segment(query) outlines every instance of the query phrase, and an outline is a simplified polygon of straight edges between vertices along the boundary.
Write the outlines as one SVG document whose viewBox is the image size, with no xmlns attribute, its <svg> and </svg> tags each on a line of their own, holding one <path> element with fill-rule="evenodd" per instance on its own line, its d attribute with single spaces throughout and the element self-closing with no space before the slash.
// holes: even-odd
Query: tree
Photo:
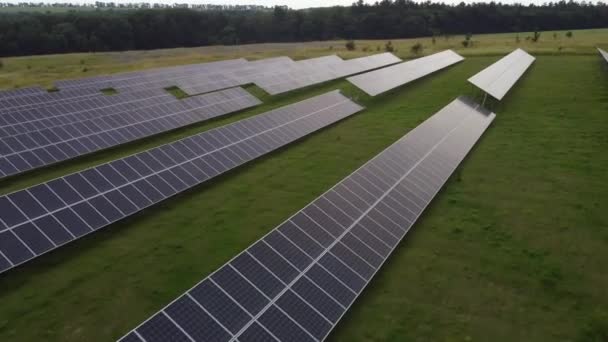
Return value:
<svg viewBox="0 0 608 342">
<path fill-rule="evenodd" d="M 348 40 L 350 41 L 347 41 L 345 45 L 347 50 L 350 51 L 352 51 L 356 49 L 356 45 L 354 41 L 352 40 Z"/>
<path fill-rule="evenodd" d="M 388 41 L 385 45 L 385 51 L 388 52 L 394 52 L 394 47 L 392 43 L 392 41 Z"/>
<path fill-rule="evenodd" d="M 418 42 L 410 48 L 411 52 L 415 55 L 417 55 L 421 53 L 423 49 L 423 45 L 420 43 Z"/>
<path fill-rule="evenodd" d="M 538 42 L 541 30 L 550 31 L 564 30 L 566 37 L 573 38 L 572 32 L 567 30 L 605 27 L 608 20 L 608 6 L 602 2 L 589 2 L 563 1 L 531 6 L 512 5 L 498 2 L 486 3 L 464 3 L 454 6 L 436 2 L 416 2 L 409 0 L 379 0 L 374 3 L 358 0 L 352 6 L 295 10 L 285 7 L 196 5 L 158 5 L 138 4 L 113 4 L 101 2 L 88 7 L 105 9 L 96 11 L 79 11 L 80 5 L 73 5 L 70 12 L 51 11 L 3 12 L 0 16 L 0 57 L 49 53 L 163 48 L 245 43 L 282 42 L 340 39 L 355 41 L 365 39 L 395 40 L 399 38 L 444 36 L 447 41 L 452 36 L 466 35 L 463 46 L 473 46 L 472 34 L 537 31 L 536 37 L 521 38 Z M 108 10 L 113 7 L 127 10 Z"/>
<path fill-rule="evenodd" d="M 473 45 L 471 38 L 472 38 L 472 34 L 471 33 L 467 33 L 465 36 L 465 38 L 461 43 L 465 48 L 469 47 Z"/>
</svg>

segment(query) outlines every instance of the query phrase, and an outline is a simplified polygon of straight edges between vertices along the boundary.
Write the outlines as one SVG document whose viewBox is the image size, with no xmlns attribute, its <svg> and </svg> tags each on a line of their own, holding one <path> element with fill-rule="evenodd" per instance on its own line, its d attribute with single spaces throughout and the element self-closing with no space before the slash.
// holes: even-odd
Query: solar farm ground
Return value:
<svg viewBox="0 0 608 342">
<path fill-rule="evenodd" d="M 521 33 L 522 47 L 538 57 L 535 63 L 502 102 L 489 104 L 497 114 L 496 120 L 383 269 L 331 335 L 332 341 L 556 341 L 604 341 L 608 335 L 608 214 L 608 67 L 592 46 L 608 47 L 608 30 L 575 31 L 571 41 L 544 33 L 538 46 L 527 42 Z M 368 108 L 363 112 L 140 214 L 0 276 L 0 341 L 107 341 L 120 337 L 345 176 L 461 94 L 479 95 L 465 80 L 512 49 L 500 35 L 474 37 L 477 47 L 457 50 L 468 58 L 459 64 L 381 96 L 371 99 L 345 81 L 336 81 L 272 98 L 253 87 L 249 88 L 266 103 L 260 107 L 4 181 L 0 189 L 4 193 L 173 140 L 338 88 Z M 5 69 L 0 70 L 1 85 L 47 83 L 67 69 L 89 67 L 89 72 L 65 72 L 64 76 L 75 77 L 154 66 L 195 62 L 203 49 L 76 55 L 4 59 Z M 324 42 L 268 48 L 218 48 L 213 58 L 289 55 L 293 57 L 310 57 L 330 53 Z M 395 42 L 398 56 L 408 57 L 413 40 Z M 361 42 L 358 49 L 364 45 L 375 46 L 385 42 Z M 445 49 L 440 37 L 433 50 Z M 333 52 L 344 53 L 337 42 Z M 454 46 L 463 37 L 451 37 Z"/>
</svg>

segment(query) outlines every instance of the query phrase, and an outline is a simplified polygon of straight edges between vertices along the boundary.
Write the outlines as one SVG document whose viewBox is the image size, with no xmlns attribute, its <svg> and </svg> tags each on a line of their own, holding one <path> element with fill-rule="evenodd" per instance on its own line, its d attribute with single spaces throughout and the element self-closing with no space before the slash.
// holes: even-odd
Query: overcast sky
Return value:
<svg viewBox="0 0 608 342">
<path fill-rule="evenodd" d="M 350 5 L 356 0 L 112 0 L 100 0 L 104 2 L 127 3 L 145 2 L 154 3 L 164 3 L 168 4 L 177 3 L 217 4 L 245 4 L 271 6 L 278 5 L 286 5 L 292 8 L 298 9 L 305 8 L 341 5 L 346 6 Z M 97 0 L 0 0 L 0 2 L 9 2 L 13 3 L 24 2 L 45 2 L 49 3 L 60 2 L 87 3 L 93 3 Z M 520 3 L 527 4 L 532 3 L 541 4 L 549 0 L 496 0 L 497 2 L 508 3 Z M 435 1 L 451 4 L 456 4 L 464 1 L 465 3 L 480 2 L 490 2 L 487 0 L 437 0 Z M 366 2 L 371 3 L 375 2 L 375 0 L 367 0 Z M 608 2 L 608 0 L 599 0 L 601 2 Z M 592 0 L 592 2 L 596 2 L 597 0 Z"/>
</svg>

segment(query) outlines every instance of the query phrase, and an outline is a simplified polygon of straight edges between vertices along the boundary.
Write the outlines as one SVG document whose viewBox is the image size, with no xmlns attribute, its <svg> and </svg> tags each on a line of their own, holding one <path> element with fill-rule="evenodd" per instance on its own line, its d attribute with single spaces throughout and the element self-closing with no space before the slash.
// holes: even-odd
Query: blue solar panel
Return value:
<svg viewBox="0 0 608 342">
<path fill-rule="evenodd" d="M 135 213 L 292 142 L 300 138 L 358 112 L 362 108 L 336 91 L 177 141 L 0 197 L 0 272 L 11 268 Z M 256 283 L 266 291 L 261 297 L 245 282 L 230 290 L 234 296 L 247 294 L 246 310 L 254 311 L 264 305 L 264 296 L 271 295 L 277 291 L 277 283 L 258 266 L 249 259 L 243 259 L 234 267 L 252 276 L 257 276 Z M 260 249 L 251 252 L 261 258 L 272 258 L 268 250 Z M 233 271 L 213 280 L 223 283 L 235 275 Z M 270 266 L 276 272 L 287 265 L 276 263 Z M 213 303 L 209 303 L 210 311 L 224 310 Z M 289 270 L 284 269 L 279 277 L 287 277 Z"/>
<path fill-rule="evenodd" d="M 325 339 L 383 264 L 496 116 L 466 99 L 460 97 L 420 125 L 324 194 L 213 273 L 177 300 L 135 329 L 129 334 L 140 334 L 148 341 L 166 339 L 169 334 L 195 326 L 199 329 L 196 336 L 187 335 L 193 341 L 204 341 L 207 334 L 214 334 L 214 341 L 321 341 Z M 219 306 L 214 297 L 219 294 L 225 309 L 219 313 L 217 309 L 206 311 L 209 316 L 199 317 L 197 313 L 182 315 L 179 320 L 169 321 L 164 319 L 174 304 L 187 299 L 189 305 L 197 304 L 204 308 Z M 217 326 L 224 327 L 222 334 L 217 333 Z"/>
<path fill-rule="evenodd" d="M 129 142 L 248 108 L 260 104 L 259 100 L 241 88 L 235 88 L 172 102 L 163 101 L 153 106 L 109 114 L 104 116 L 96 116 L 90 119 L 8 137 L 0 138 L 0 150 L 5 151 L 0 157 L 0 178 L 10 176 Z"/>
</svg>

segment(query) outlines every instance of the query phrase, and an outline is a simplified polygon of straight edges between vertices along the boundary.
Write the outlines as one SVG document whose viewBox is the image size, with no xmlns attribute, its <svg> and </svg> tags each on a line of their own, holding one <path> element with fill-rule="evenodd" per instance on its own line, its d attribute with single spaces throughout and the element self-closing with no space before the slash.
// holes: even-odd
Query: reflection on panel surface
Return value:
<svg viewBox="0 0 608 342">
<path fill-rule="evenodd" d="M 375 96 L 408 83 L 461 61 L 465 58 L 450 50 L 446 50 L 435 54 L 402 63 L 384 68 L 348 78 L 348 81 L 352 83 L 359 88 L 371 96 Z"/>
<path fill-rule="evenodd" d="M 361 107 L 335 91 L 205 132 L 174 142 L 0 197 L 0 273 L 124 218 L 288 144 L 311 133 L 360 111 Z"/>
<path fill-rule="evenodd" d="M 464 98 L 459 98 L 434 115 L 227 263 L 124 337 L 121 341 L 261 341 L 323 341 L 376 273 L 496 116 Z"/>
<path fill-rule="evenodd" d="M 521 49 L 517 49 L 472 77 L 467 80 L 500 101 L 536 59 Z"/>
</svg>

